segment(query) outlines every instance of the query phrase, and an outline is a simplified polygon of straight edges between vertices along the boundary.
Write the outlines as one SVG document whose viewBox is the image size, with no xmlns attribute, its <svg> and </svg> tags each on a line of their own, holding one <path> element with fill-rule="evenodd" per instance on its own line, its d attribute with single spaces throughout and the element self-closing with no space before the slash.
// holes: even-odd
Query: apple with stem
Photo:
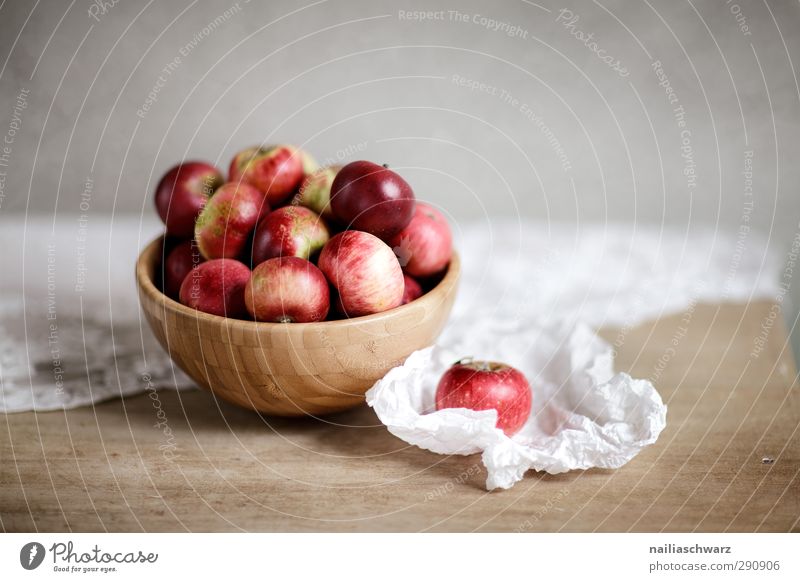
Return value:
<svg viewBox="0 0 800 582">
<path fill-rule="evenodd" d="M 329 287 L 324 275 L 313 263 L 298 257 L 285 256 L 272 258 L 261 263 L 254 269 L 245 291 L 245 300 L 248 311 L 256 321 L 287 323 L 303 323 L 321 321 L 327 316 L 330 305 Z"/>
<path fill-rule="evenodd" d="M 252 256 L 253 265 L 257 265 L 271 258 L 282 256 L 293 256 L 308 259 L 314 255 L 328 242 L 330 235 L 327 227 L 322 219 L 313 211 L 301 206 L 287 206 L 276 209 L 260 220 L 253 235 Z"/>
<path fill-rule="evenodd" d="M 332 238 L 323 248 L 318 260 L 318 266 L 338 292 L 344 313 L 351 317 L 366 315 L 385 311 L 401 305 L 404 289 L 404 282 L 402 270 L 391 248 L 378 238 L 366 232 L 350 230 L 340 233 Z"/>
<path fill-rule="evenodd" d="M 193 235 L 195 220 L 205 205 L 209 197 L 224 181 L 222 174 L 212 165 L 199 161 L 186 161 L 171 168 L 160 180 L 155 191 L 155 203 L 158 214 L 165 225 L 168 235 L 187 239 Z"/>
<path fill-rule="evenodd" d="M 519 370 L 502 363 L 465 359 L 458 362 L 448 369 L 440 380 L 435 394 L 436 410 L 451 408 L 465 408 L 475 410 L 486 410 L 493 409 L 497 411 L 497 421 L 496 426 L 510 436 L 519 431 L 527 421 L 531 412 L 532 395 L 530 386 L 526 378 Z"/>
<path fill-rule="evenodd" d="M 367 232 L 387 241 L 403 229 L 412 220 L 415 204 L 414 192 L 405 180 L 386 166 L 381 166 L 368 161 L 355 161 L 346 165 L 336 174 L 331 187 L 331 207 L 336 218 L 351 229 Z"/>
</svg>

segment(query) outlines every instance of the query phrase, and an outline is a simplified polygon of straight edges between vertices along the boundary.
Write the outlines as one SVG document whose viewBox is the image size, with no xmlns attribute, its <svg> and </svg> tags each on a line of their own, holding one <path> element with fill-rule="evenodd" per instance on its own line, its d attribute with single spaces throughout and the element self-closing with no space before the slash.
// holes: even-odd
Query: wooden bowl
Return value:
<svg viewBox="0 0 800 582">
<path fill-rule="evenodd" d="M 149 244 L 140 255 L 136 267 L 136 276 L 142 309 L 156 337 L 175 363 L 195 381 L 221 398 L 246 408 L 281 416 L 322 415 L 351 408 L 363 402 L 365 392 L 390 369 L 402 363 L 413 351 L 432 345 L 444 326 L 455 299 L 460 270 L 459 259 L 455 252 L 445 275 L 435 288 L 413 302 L 379 314 L 330 322 L 278 324 L 237 320 L 199 312 L 180 304 L 162 293 L 154 283 L 162 258 L 163 236 Z"/>
</svg>

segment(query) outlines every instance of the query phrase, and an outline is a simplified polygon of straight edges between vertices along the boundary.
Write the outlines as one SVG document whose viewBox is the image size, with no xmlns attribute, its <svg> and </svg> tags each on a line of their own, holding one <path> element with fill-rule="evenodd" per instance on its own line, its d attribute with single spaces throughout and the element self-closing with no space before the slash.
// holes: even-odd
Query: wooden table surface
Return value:
<svg viewBox="0 0 800 582">
<path fill-rule="evenodd" d="M 488 493 L 483 488 L 485 476 L 479 457 L 445 457 L 407 446 L 387 432 L 367 406 L 320 421 L 265 418 L 217 401 L 206 391 L 164 391 L 61 412 L 2 415 L 0 434 L 0 524 L 5 531 L 473 531 L 797 531 L 800 514 L 800 408 L 796 370 L 779 316 L 757 358 L 750 354 L 771 306 L 767 302 L 748 305 L 704 306 L 629 330 L 603 330 L 601 334 L 618 347 L 618 368 L 639 377 L 653 378 L 669 409 L 667 426 L 658 441 L 620 470 L 593 470 L 553 476 L 531 472 L 511 490 Z"/>
</svg>

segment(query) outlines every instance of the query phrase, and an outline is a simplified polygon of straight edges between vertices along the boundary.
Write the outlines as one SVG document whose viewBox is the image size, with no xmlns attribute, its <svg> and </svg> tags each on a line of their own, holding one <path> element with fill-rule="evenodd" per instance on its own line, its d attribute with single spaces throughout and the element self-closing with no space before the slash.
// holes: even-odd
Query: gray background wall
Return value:
<svg viewBox="0 0 800 582">
<path fill-rule="evenodd" d="M 753 151 L 753 227 L 783 251 L 798 231 L 798 136 L 800 128 L 800 91 L 794 65 L 800 63 L 800 5 L 796 2 L 673 1 L 457 2 L 320 0 L 316 2 L 194 1 L 159 2 L 136 0 L 62 2 L 7 0 L 0 9 L 0 135 L 14 128 L 14 107 L 22 90 L 25 103 L 14 137 L 0 200 L 0 218 L 19 213 L 78 213 L 87 179 L 91 180 L 91 213 L 151 213 L 150 193 L 160 174 L 181 157 L 206 158 L 225 166 L 234 151 L 252 143 L 280 141 L 301 144 L 322 160 L 369 158 L 401 168 L 421 197 L 446 206 L 459 218 L 507 214 L 554 221 L 637 221 L 688 228 L 739 229 L 745 207 L 744 152 Z M 682 136 L 673 110 L 682 105 L 697 180 L 687 180 Z M 652 63 L 659 60 L 679 103 L 671 105 Z M 619 61 L 627 76 L 601 62 L 593 47 Z M 435 20 L 415 21 L 406 14 L 417 10 L 440 11 Z M 143 112 L 149 93 L 160 84 L 156 100 Z M 484 88 L 469 89 L 460 80 L 483 82 Z M 595 48 L 575 36 L 593 34 Z M 565 8 L 578 18 L 570 28 Z M 501 23 L 495 31 L 485 18 Z"/>
</svg>

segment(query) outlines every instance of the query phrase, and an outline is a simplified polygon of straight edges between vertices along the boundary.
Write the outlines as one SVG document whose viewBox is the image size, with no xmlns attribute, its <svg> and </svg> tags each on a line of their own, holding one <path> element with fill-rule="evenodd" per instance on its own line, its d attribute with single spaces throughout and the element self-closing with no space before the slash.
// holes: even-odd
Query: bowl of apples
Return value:
<svg viewBox="0 0 800 582">
<path fill-rule="evenodd" d="M 365 392 L 391 369 L 403 363 L 412 352 L 433 344 L 444 326 L 456 296 L 460 266 L 446 218 L 431 205 L 418 201 L 408 183 L 390 168 L 362 160 L 339 167 L 318 168 L 310 155 L 290 145 L 243 149 L 232 161 L 226 181 L 219 169 L 204 162 L 183 162 L 167 172 L 156 187 L 155 202 L 166 232 L 141 251 L 135 270 L 142 310 L 157 339 L 175 363 L 198 384 L 226 401 L 267 414 L 285 416 L 320 415 L 349 409 L 363 403 Z"/>
</svg>

